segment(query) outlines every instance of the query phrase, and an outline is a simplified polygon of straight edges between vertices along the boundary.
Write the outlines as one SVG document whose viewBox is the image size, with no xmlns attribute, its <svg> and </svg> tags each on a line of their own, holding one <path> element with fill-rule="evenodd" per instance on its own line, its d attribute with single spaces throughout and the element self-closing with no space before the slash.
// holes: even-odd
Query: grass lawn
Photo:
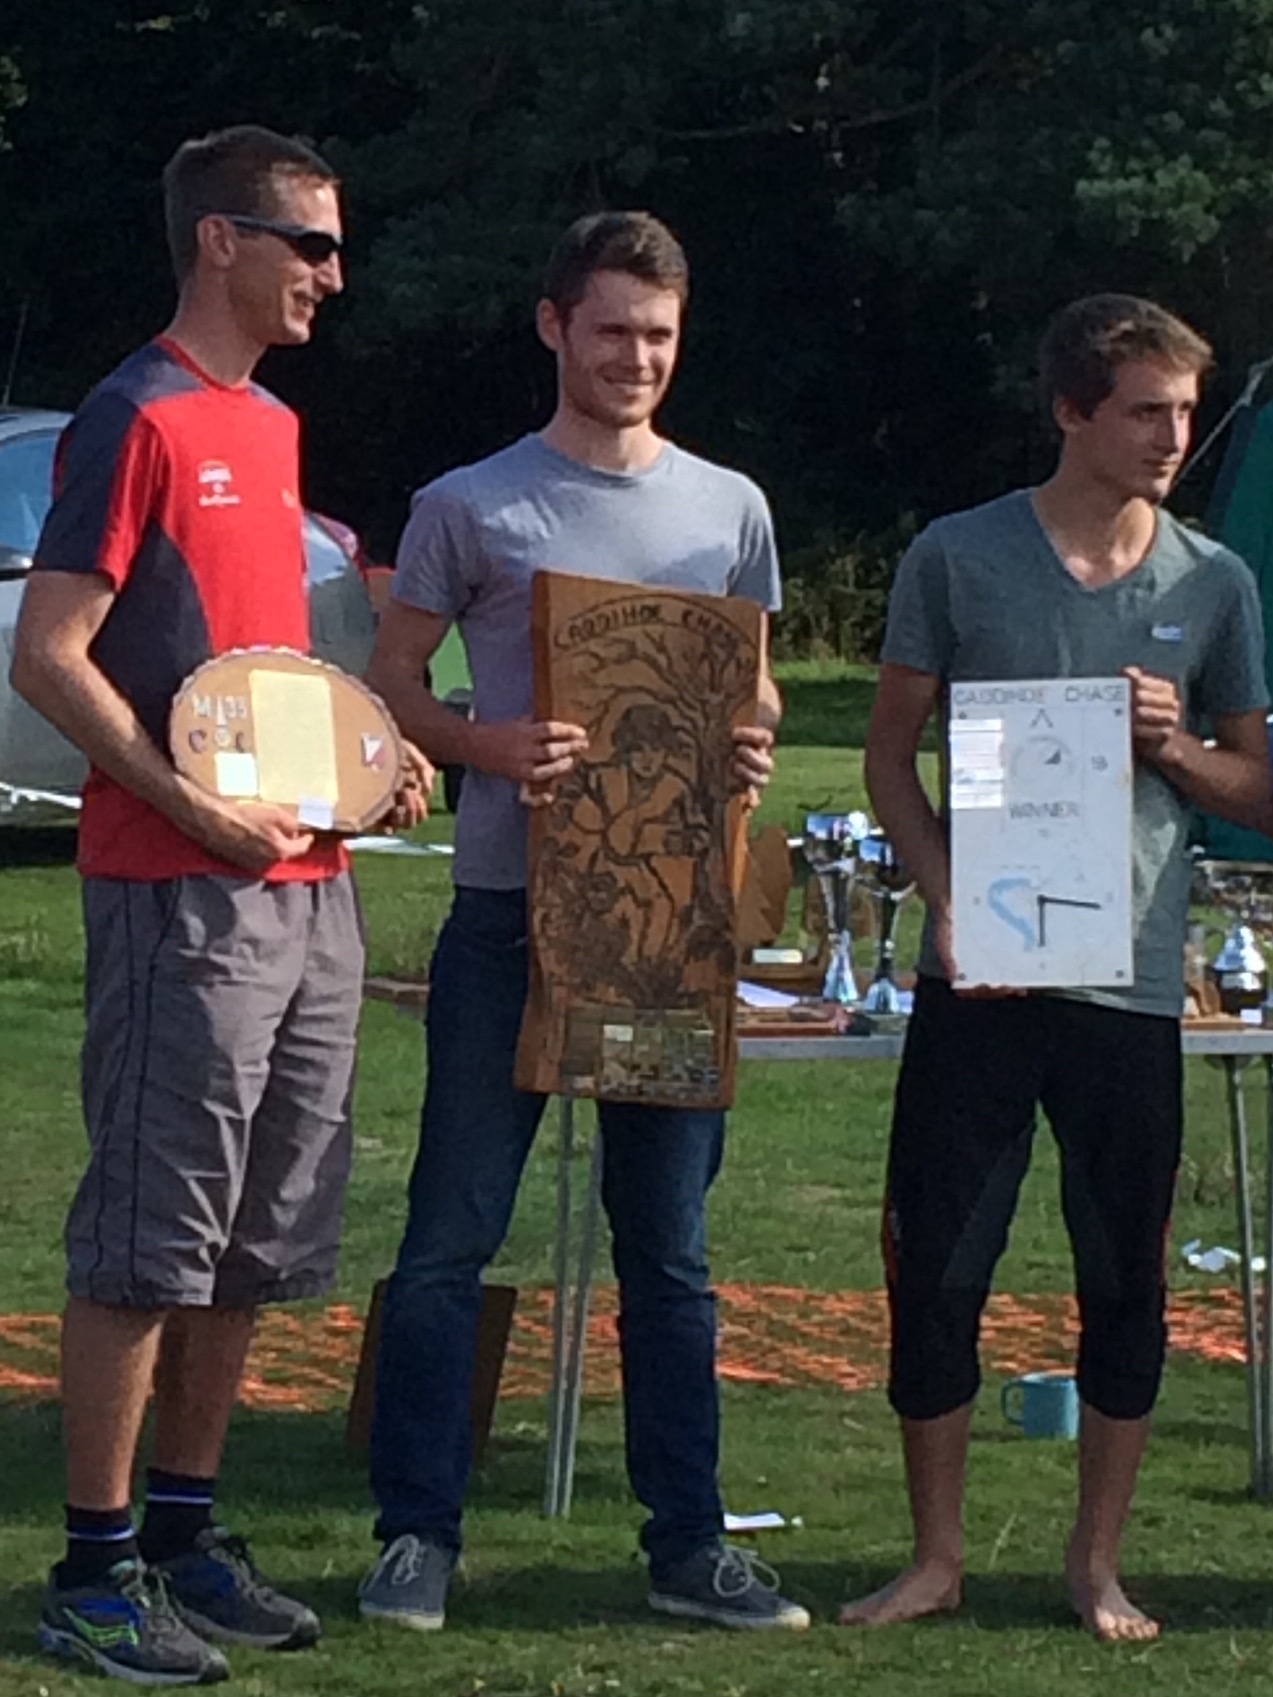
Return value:
<svg viewBox="0 0 1273 1697">
<path fill-rule="evenodd" d="M 469 1553 L 444 1634 L 423 1638 L 356 1623 L 352 1584 L 372 1551 L 366 1480 L 342 1450 L 342 1415 L 243 1410 L 236 1418 L 222 1487 L 225 1505 L 252 1535 L 264 1567 L 321 1607 L 328 1632 L 319 1650 L 290 1659 L 234 1652 L 235 1689 L 253 1697 L 287 1693 L 408 1693 L 442 1697 L 675 1697 L 768 1697 L 791 1691 L 1044 1696 L 1103 1692 L 1265 1692 L 1273 1675 L 1273 1531 L 1267 1510 L 1246 1500 L 1245 1399 L 1238 1368 L 1173 1359 L 1126 1555 L 1134 1593 L 1170 1627 L 1157 1645 L 1098 1647 L 1069 1626 L 1056 1576 L 1072 1491 L 1073 1446 L 1021 1441 L 997 1415 L 997 1384 L 988 1383 L 976 1428 L 970 1481 L 968 1602 L 960 1618 L 865 1636 L 825 1625 L 843 1594 L 879 1582 L 905 1558 L 907 1526 L 893 1423 L 881 1392 L 726 1385 L 723 1478 L 731 1508 L 778 1508 L 803 1518 L 802 1528 L 766 1537 L 761 1549 L 819 1619 L 805 1637 L 740 1638 L 666 1624 L 644 1611 L 642 1572 L 632 1553 L 639 1513 L 626 1492 L 617 1401 L 598 1397 L 585 1404 L 575 1514 L 564 1526 L 538 1517 L 546 1417 L 541 1401 L 503 1400 L 468 1518 Z M 877 1228 L 892 1068 L 824 1063 L 743 1065 L 726 1164 L 711 1205 L 714 1268 L 719 1278 L 833 1291 L 878 1287 Z M 0 851 L 0 1017 L 5 1035 L 0 1234 L 0 1313 L 48 1312 L 60 1305 L 60 1219 L 82 1157 L 76 1086 L 79 978 L 77 892 L 64 847 L 47 838 Z M 56 1409 L 51 1403 L 0 1397 L 0 1697 L 62 1697 L 104 1688 L 34 1655 L 32 1633 L 43 1569 L 58 1554 L 61 1488 Z M 357 1101 L 357 1154 L 338 1297 L 359 1306 L 395 1251 L 420 1089 L 420 1034 L 412 1021 L 374 1004 L 366 1012 Z M 794 828 L 806 808 L 861 804 L 860 749 L 871 685 L 866 671 L 804 665 L 785 669 L 788 717 L 780 770 L 763 812 Z M 1181 1241 L 1233 1242 L 1231 1175 L 1220 1073 L 1191 1062 L 1187 1151 L 1170 1251 L 1176 1287 L 1212 1283 L 1180 1265 Z M 447 899 L 446 860 L 362 858 L 360 868 L 374 968 L 402 973 L 422 966 Z M 1066 1289 L 1070 1277 L 1052 1149 L 1042 1133 L 999 1287 L 1025 1295 Z M 527 1288 L 550 1282 L 554 1139 L 550 1115 L 530 1165 L 511 1235 L 494 1274 Z M 445 839 L 451 822 L 442 815 L 425 834 Z"/>
</svg>

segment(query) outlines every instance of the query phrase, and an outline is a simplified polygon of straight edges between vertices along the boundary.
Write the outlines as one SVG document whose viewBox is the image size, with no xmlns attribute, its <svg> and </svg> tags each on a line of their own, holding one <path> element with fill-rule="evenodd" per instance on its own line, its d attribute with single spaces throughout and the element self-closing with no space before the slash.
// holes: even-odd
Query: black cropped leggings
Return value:
<svg viewBox="0 0 1273 1697">
<path fill-rule="evenodd" d="M 1037 1106 L 1045 1111 L 1060 1149 L 1063 1209 L 1074 1258 L 1081 1330 L 1076 1379 L 1083 1401 L 1110 1418 L 1133 1419 L 1149 1414 L 1159 1389 L 1166 1345 L 1164 1248 L 1181 1145 L 1181 1059 L 1178 1021 L 1047 995 L 989 999 L 959 998 L 943 980 L 921 979 L 896 1091 L 883 1231 L 892 1324 L 889 1398 L 898 1414 L 918 1420 L 942 1416 L 972 1399 L 980 1383 L 977 1349 L 980 1319 L 1030 1158 Z"/>
</svg>

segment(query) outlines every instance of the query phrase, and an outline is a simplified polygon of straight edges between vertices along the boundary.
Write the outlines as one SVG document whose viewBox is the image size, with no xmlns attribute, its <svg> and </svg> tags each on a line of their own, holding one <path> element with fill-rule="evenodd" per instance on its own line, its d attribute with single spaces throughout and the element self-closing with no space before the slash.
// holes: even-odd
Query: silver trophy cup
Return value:
<svg viewBox="0 0 1273 1697">
<path fill-rule="evenodd" d="M 877 958 L 874 977 L 863 998 L 863 1011 L 877 1015 L 899 1016 L 903 1011 L 894 973 L 895 929 L 899 907 L 915 887 L 910 874 L 899 860 L 892 844 L 883 831 L 875 829 L 861 842 L 858 849 L 856 880 L 869 894 L 877 906 L 879 914 Z"/>
<path fill-rule="evenodd" d="M 1273 943 L 1273 863 L 1200 859 L 1194 862 L 1192 898 L 1198 903 L 1222 910 L 1230 923 L 1208 972 L 1218 991 L 1222 1010 L 1235 1015 L 1244 1007 L 1260 1006 L 1262 1025 L 1273 1026 L 1273 988 L 1262 947 Z"/>
<path fill-rule="evenodd" d="M 830 956 L 822 990 L 823 997 L 849 1007 L 857 1007 L 862 999 L 853 970 L 850 901 L 859 847 L 870 833 L 870 823 L 865 814 L 856 811 L 847 814 L 813 813 L 806 815 L 803 842 L 804 856 L 818 879 L 826 913 L 830 943 Z"/>
</svg>

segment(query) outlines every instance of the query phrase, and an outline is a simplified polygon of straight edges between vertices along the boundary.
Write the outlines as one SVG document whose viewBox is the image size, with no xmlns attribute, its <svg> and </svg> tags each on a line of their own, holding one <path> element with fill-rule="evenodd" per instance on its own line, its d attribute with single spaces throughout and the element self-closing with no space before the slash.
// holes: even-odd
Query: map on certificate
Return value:
<svg viewBox="0 0 1273 1697">
<path fill-rule="evenodd" d="M 1037 988 L 1124 987 L 1132 983 L 1131 850 L 1132 768 L 1129 683 L 1122 677 L 958 683 L 951 685 L 949 707 L 949 798 L 952 865 L 953 944 L 959 984 Z"/>
</svg>

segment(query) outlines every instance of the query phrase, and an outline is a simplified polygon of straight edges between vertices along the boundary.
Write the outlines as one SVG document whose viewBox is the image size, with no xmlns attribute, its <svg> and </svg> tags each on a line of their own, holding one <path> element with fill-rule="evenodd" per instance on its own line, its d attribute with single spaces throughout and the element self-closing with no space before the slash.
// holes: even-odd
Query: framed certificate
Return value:
<svg viewBox="0 0 1273 1697">
<path fill-rule="evenodd" d="M 177 770 L 220 797 L 271 802 L 292 810 L 300 824 L 318 830 L 355 834 L 378 821 L 389 810 L 400 781 L 403 759 L 400 737 L 385 705 L 359 681 L 329 664 L 291 650 L 262 647 L 229 651 L 201 665 L 186 679 L 174 700 L 169 723 L 169 747 Z"/>
<path fill-rule="evenodd" d="M 949 821 L 951 842 L 953 942 L 958 984 L 1029 988 L 1130 987 L 1133 977 L 1131 882 L 1132 848 L 1132 765 L 1130 684 L 1123 678 L 961 682 L 951 685 L 948 718 Z"/>
</svg>

